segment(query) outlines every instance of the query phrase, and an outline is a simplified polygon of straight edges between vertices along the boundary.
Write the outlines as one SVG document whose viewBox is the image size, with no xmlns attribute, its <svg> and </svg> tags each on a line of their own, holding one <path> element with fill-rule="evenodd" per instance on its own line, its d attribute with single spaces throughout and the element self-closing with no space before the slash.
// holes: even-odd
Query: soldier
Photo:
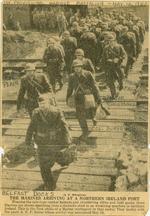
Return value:
<svg viewBox="0 0 150 216">
<path fill-rule="evenodd" d="M 85 18 L 81 18 L 79 22 L 79 26 L 80 26 L 82 30 L 82 27 L 84 27 L 86 23 L 86 19 Z"/>
<path fill-rule="evenodd" d="M 108 34 L 110 34 L 110 32 L 108 31 L 103 31 L 97 40 L 97 66 L 98 66 L 101 60 L 103 51 L 105 46 L 106 44 L 107 46 L 108 41 L 106 40 L 105 39 Z"/>
<path fill-rule="evenodd" d="M 80 27 L 78 23 L 77 22 L 73 22 L 72 26 L 70 30 L 70 32 L 71 36 L 76 38 L 77 42 L 78 45 L 79 43 L 82 32 Z"/>
<path fill-rule="evenodd" d="M 16 25 L 14 17 L 15 16 L 11 13 L 12 14 L 9 14 L 7 22 L 7 26 L 8 30 L 16 30 Z"/>
<path fill-rule="evenodd" d="M 82 69 L 83 65 L 82 61 L 81 61 L 77 59 L 77 60 L 74 61 L 73 66 L 74 73 L 71 74 L 69 78 L 69 82 L 67 92 L 67 94 L 66 101 L 68 105 L 68 100 L 74 92 L 75 100 L 76 112 L 79 123 L 82 130 L 82 134 L 80 138 L 84 140 L 86 140 L 89 132 L 87 123 L 86 118 L 86 113 L 87 111 L 85 105 L 85 100 L 84 96 L 88 94 L 92 94 L 94 97 L 97 104 L 101 104 L 101 99 L 99 89 L 91 72 Z M 95 123 L 94 120 L 95 113 L 95 109 L 94 107 L 88 110 L 90 112 L 93 123 Z"/>
<path fill-rule="evenodd" d="M 129 31 L 128 32 L 128 27 L 126 26 L 122 28 L 122 36 L 120 38 L 120 42 L 123 46 L 127 54 L 128 59 L 127 60 L 127 65 L 125 71 L 125 75 L 127 78 L 129 70 L 131 69 L 134 62 L 136 58 L 136 38 L 134 33 Z"/>
<path fill-rule="evenodd" d="M 116 25 L 114 29 L 114 31 L 116 35 L 116 39 L 118 43 L 120 43 L 120 39 L 123 26 L 121 25 Z"/>
<path fill-rule="evenodd" d="M 64 12 L 60 12 L 60 15 L 57 16 L 57 21 L 59 32 L 59 36 L 61 36 L 63 32 L 67 30 L 68 23 L 66 18 L 64 14 Z"/>
<path fill-rule="evenodd" d="M 33 22 L 34 26 L 36 29 L 37 30 L 39 30 L 40 26 L 40 13 L 38 9 L 36 8 L 35 8 L 32 13 L 33 18 Z"/>
<path fill-rule="evenodd" d="M 101 31 L 101 28 L 96 28 L 96 32 L 95 33 L 97 38 L 97 42 L 96 55 L 96 66 L 100 65 L 99 64 L 99 61 L 101 58 L 103 50 L 103 44 L 104 38 L 103 33 L 105 33 Z"/>
<path fill-rule="evenodd" d="M 104 22 L 101 22 L 100 26 L 98 27 L 100 27 L 102 31 L 108 31 L 109 30 L 108 23 Z"/>
<path fill-rule="evenodd" d="M 75 51 L 77 47 L 77 41 L 75 37 L 71 37 L 69 31 L 65 31 L 63 34 L 63 38 L 61 42 L 62 47 L 63 46 L 65 54 L 65 59 L 66 69 L 68 73 L 71 73 L 71 67 Z"/>
<path fill-rule="evenodd" d="M 54 39 L 56 43 L 56 47 L 57 45 L 60 50 L 62 54 L 63 60 L 65 58 L 65 54 L 64 49 L 62 45 L 59 43 L 61 42 L 59 37 L 55 37 L 52 39 Z"/>
<path fill-rule="evenodd" d="M 97 25 L 96 21 L 91 21 L 90 27 L 90 31 L 94 33 L 95 35 L 96 33 L 96 25 Z"/>
<path fill-rule="evenodd" d="M 21 78 L 21 82 L 18 96 L 17 103 L 17 111 L 19 111 L 20 110 L 26 95 L 26 107 L 29 113 L 30 117 L 31 117 L 33 110 L 39 106 L 38 101 L 39 103 L 39 93 L 42 93 L 51 92 L 51 87 L 46 77 L 43 73 L 35 73 L 35 66 L 32 64 L 28 64 L 26 67 L 26 75 Z"/>
<path fill-rule="evenodd" d="M 95 69 L 93 64 L 91 60 L 87 58 L 84 57 L 84 51 L 81 49 L 76 49 L 75 54 L 75 58 L 81 61 L 82 61 L 83 65 L 82 69 L 83 68 L 85 70 L 90 71 L 94 76 L 95 74 Z M 75 59 L 74 61 L 76 61 Z M 74 62 L 73 63 L 74 65 Z"/>
<path fill-rule="evenodd" d="M 21 25 L 19 21 L 17 21 L 16 24 L 16 31 L 22 31 Z"/>
<path fill-rule="evenodd" d="M 135 35 L 136 39 L 136 57 L 137 59 L 141 51 L 142 47 L 141 41 L 140 38 L 139 29 L 137 25 L 134 25 L 132 31 Z"/>
<path fill-rule="evenodd" d="M 139 28 L 140 40 L 142 44 L 144 41 L 145 27 L 145 25 L 143 21 L 139 21 L 138 20 L 137 25 Z"/>
<path fill-rule="evenodd" d="M 40 11 L 37 9 L 34 16 L 35 24 L 37 30 L 40 30 Z"/>
<path fill-rule="evenodd" d="M 56 162 L 59 151 L 70 144 L 71 144 L 71 138 L 68 127 L 63 115 L 58 108 L 51 103 L 50 102 L 48 98 L 40 97 L 41 100 L 39 104 L 39 108 L 35 109 L 33 113 L 32 118 L 27 131 L 26 136 L 26 144 L 27 146 L 31 146 L 32 142 L 32 138 L 34 135 L 34 141 L 37 146 L 38 160 L 41 172 L 41 175 L 44 182 L 44 190 L 50 191 L 54 190 L 55 186 L 55 185 L 52 174 L 51 169 L 55 162 Z"/>
<path fill-rule="evenodd" d="M 46 12 L 44 8 L 43 8 L 41 12 L 41 21 L 42 27 L 42 31 L 45 31 L 47 26 L 46 23 L 47 25 L 46 21 L 47 23 L 46 17 L 46 13 L 44 12 Z"/>
<path fill-rule="evenodd" d="M 73 10 L 71 8 L 67 11 L 65 11 L 66 18 L 69 23 L 69 28 L 70 26 L 70 18 L 71 18 L 73 14 Z"/>
<path fill-rule="evenodd" d="M 33 25 L 36 29 L 36 17 L 37 9 L 35 7 L 34 10 L 32 12 L 32 17 Z"/>
<path fill-rule="evenodd" d="M 119 16 L 119 24 L 121 24 L 121 26 L 124 22 L 125 18 L 123 16 Z"/>
<path fill-rule="evenodd" d="M 49 30 L 52 31 L 53 29 L 53 32 L 56 28 L 57 24 L 56 14 L 54 10 L 54 8 L 50 8 L 52 9 L 48 12 L 48 22 Z"/>
<path fill-rule="evenodd" d="M 76 12 L 75 14 L 71 16 L 69 22 L 71 26 L 73 23 L 74 22 L 79 22 L 80 18 L 79 19 L 79 15 L 80 17 L 79 12 Z"/>
<path fill-rule="evenodd" d="M 63 86 L 62 73 L 64 65 L 64 57 L 62 52 L 60 48 L 60 47 L 55 44 L 56 43 L 51 37 L 48 41 L 48 46 L 45 51 L 44 53 L 43 60 L 47 65 L 47 75 L 52 86 L 54 94 L 56 91 L 56 81 L 58 82 L 60 89 L 59 87 L 59 91 Z"/>
<path fill-rule="evenodd" d="M 130 19 L 127 24 L 127 26 L 130 32 L 132 29 L 134 24 L 133 23 Z"/>
<path fill-rule="evenodd" d="M 84 27 L 84 31 L 82 35 L 81 34 L 80 43 L 80 48 L 84 50 L 85 56 L 87 58 L 91 59 L 92 62 L 95 66 L 96 62 L 96 54 L 97 40 L 95 34 L 89 31 L 88 27 Z"/>
<path fill-rule="evenodd" d="M 39 27 L 39 31 L 42 31 L 43 29 L 43 11 L 41 7 L 40 10 L 38 12 L 38 21 Z"/>
<path fill-rule="evenodd" d="M 102 59 L 101 63 L 104 70 L 106 74 L 106 79 L 109 89 L 110 87 L 111 95 L 112 99 L 115 99 L 117 96 L 117 94 L 115 86 L 115 81 L 117 80 L 119 84 L 119 90 L 122 90 L 123 86 L 123 73 L 122 68 L 124 68 L 126 66 L 127 56 L 125 51 L 122 45 L 118 44 L 115 40 L 116 38 L 114 33 L 110 33 L 110 34 L 106 36 L 107 37 L 104 39 L 108 41 L 104 48 L 103 52 Z"/>
</svg>

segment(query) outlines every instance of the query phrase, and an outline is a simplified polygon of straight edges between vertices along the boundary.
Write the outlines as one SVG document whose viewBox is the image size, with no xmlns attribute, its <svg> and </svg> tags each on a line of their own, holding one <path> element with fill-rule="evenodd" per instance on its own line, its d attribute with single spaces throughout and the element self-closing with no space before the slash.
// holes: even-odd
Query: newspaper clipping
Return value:
<svg viewBox="0 0 150 216">
<path fill-rule="evenodd" d="M 5 216 L 58 216 L 146 216 L 148 212 L 148 97 L 148 64 L 149 60 L 148 51 L 149 25 L 149 1 L 53 1 L 47 0 L 37 1 L 5 0 L 2 6 L 2 27 L 3 49 L 1 74 L 2 128 L 1 146 L 0 150 L 1 156 L 1 198 L 0 215 Z"/>
</svg>

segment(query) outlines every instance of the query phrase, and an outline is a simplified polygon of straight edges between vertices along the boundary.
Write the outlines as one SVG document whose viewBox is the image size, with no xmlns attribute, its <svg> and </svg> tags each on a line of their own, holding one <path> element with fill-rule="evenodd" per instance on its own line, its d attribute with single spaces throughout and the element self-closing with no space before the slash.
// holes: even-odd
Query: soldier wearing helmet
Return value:
<svg viewBox="0 0 150 216">
<path fill-rule="evenodd" d="M 105 40 L 107 35 L 111 33 L 108 31 L 102 31 L 104 32 L 99 32 L 99 35 L 97 37 L 97 42 L 96 55 L 97 59 L 96 57 L 96 65 L 99 66 L 99 63 L 101 59 L 104 47 L 105 47 L 105 44 L 106 46 L 108 42 L 109 41 Z"/>
<path fill-rule="evenodd" d="M 77 44 L 79 44 L 81 35 L 82 33 L 81 27 L 79 26 L 78 22 L 73 22 L 71 28 L 70 27 L 70 32 L 71 36 L 76 38 L 77 42 Z"/>
<path fill-rule="evenodd" d="M 80 15 L 79 12 L 76 12 L 75 14 L 71 16 L 69 22 L 71 26 L 74 22 L 79 22 L 80 18 L 79 19 Z"/>
<path fill-rule="evenodd" d="M 28 110 L 30 117 L 32 114 L 33 110 L 39 106 L 39 99 L 40 95 L 39 94 L 50 92 L 52 91 L 51 87 L 48 81 L 46 76 L 42 73 L 36 73 L 36 70 L 35 65 L 31 64 L 28 64 L 25 69 L 26 73 L 26 75 L 21 78 L 21 82 L 19 91 L 18 95 L 17 104 L 17 111 L 20 111 L 21 107 L 21 106 L 23 103 L 24 99 L 26 99 L 26 108 Z M 25 97 L 26 94 L 26 98 Z"/>
<path fill-rule="evenodd" d="M 137 59 L 142 49 L 142 44 L 140 39 L 140 35 L 139 28 L 137 25 L 134 25 L 132 29 L 132 31 L 135 35 L 136 39 L 136 57 Z"/>
<path fill-rule="evenodd" d="M 75 59 L 81 60 L 83 64 L 82 68 L 85 70 L 90 71 L 94 76 L 95 72 L 95 69 L 93 64 L 91 60 L 87 58 L 84 57 L 84 51 L 81 49 L 76 49 L 75 54 Z"/>
<path fill-rule="evenodd" d="M 65 54 L 63 46 L 60 44 L 61 40 L 59 37 L 54 36 L 53 39 L 55 40 L 55 44 L 60 50 L 64 59 L 65 55 Z"/>
<path fill-rule="evenodd" d="M 95 67 L 96 61 L 96 54 L 97 44 L 97 40 L 96 36 L 92 31 L 91 33 L 87 26 L 85 26 L 83 30 L 83 34 L 81 35 L 80 42 L 80 48 L 84 50 L 85 56 L 85 57 L 90 59 L 94 65 Z"/>
<path fill-rule="evenodd" d="M 104 22 L 101 22 L 100 28 L 101 26 L 102 31 L 108 31 L 108 23 Z"/>
<path fill-rule="evenodd" d="M 120 38 L 120 42 L 123 46 L 127 54 L 128 59 L 127 60 L 127 65 L 125 71 L 125 75 L 127 78 L 130 69 L 131 69 L 136 57 L 136 38 L 134 33 L 130 31 L 129 31 L 127 26 L 124 26 L 122 30 L 122 34 Z"/>
<path fill-rule="evenodd" d="M 76 60 L 73 61 L 73 65 L 72 66 L 74 71 L 75 72 L 70 75 L 69 79 L 66 101 L 68 105 L 68 101 L 69 99 L 74 93 L 76 112 L 77 116 L 80 126 L 82 130 L 82 134 L 80 138 L 84 140 L 86 140 L 87 137 L 89 132 L 86 117 L 86 113 L 89 112 L 91 116 L 89 116 L 93 119 L 93 123 L 94 123 L 95 109 L 96 108 L 86 109 L 85 104 L 85 100 L 84 95 L 92 94 L 97 104 L 101 104 L 101 99 L 99 89 L 93 76 L 91 72 L 83 69 L 83 64 L 81 60 L 76 59 Z"/>
<path fill-rule="evenodd" d="M 71 67 L 75 51 L 77 47 L 77 41 L 75 37 L 71 37 L 70 34 L 70 32 L 69 31 L 65 31 L 62 36 L 61 45 L 63 46 L 65 54 L 65 57 L 66 71 L 69 73 L 67 74 L 71 73 Z"/>
<path fill-rule="evenodd" d="M 43 60 L 46 63 L 47 67 L 47 75 L 52 86 L 53 90 L 53 92 L 56 92 L 56 82 L 58 82 L 59 86 L 59 91 L 63 86 L 62 73 L 64 65 L 64 57 L 62 52 L 60 48 L 56 43 L 54 39 L 50 38 L 47 42 L 48 47 L 46 48 L 44 53 Z"/>
<path fill-rule="evenodd" d="M 115 39 L 116 39 L 114 31 L 105 37 L 106 42 L 107 40 L 107 45 L 105 45 L 103 52 L 102 59 L 101 63 L 106 75 L 106 78 L 107 84 L 110 89 L 112 99 L 114 99 L 118 96 L 117 95 L 115 84 L 116 79 L 117 80 L 119 84 L 119 90 L 122 90 L 123 86 L 123 69 L 126 65 L 127 57 L 126 53 L 122 45 L 118 44 Z"/>
<path fill-rule="evenodd" d="M 52 173 L 51 169 L 55 163 L 58 159 L 58 155 L 60 151 L 64 148 L 68 147 L 69 143 L 70 145 L 72 140 L 69 130 L 69 129 L 62 112 L 61 112 L 59 108 L 50 103 L 49 104 L 49 99 L 44 97 L 41 97 L 41 101 L 39 103 L 39 108 L 37 108 L 33 111 L 33 115 L 32 116 L 31 121 L 27 130 L 25 143 L 28 147 L 32 145 L 32 138 L 34 138 L 34 141 L 37 146 L 38 161 L 40 168 L 41 174 L 44 184 L 44 190 L 49 191 L 51 191 L 55 189 L 55 184 Z"/>
<path fill-rule="evenodd" d="M 57 17 L 57 21 L 59 33 L 59 36 L 61 36 L 63 32 L 67 30 L 68 23 L 66 18 L 64 14 L 64 12 L 60 12 L 60 13 Z"/>
<path fill-rule="evenodd" d="M 142 44 L 144 41 L 145 27 L 145 25 L 143 21 L 139 21 L 138 20 L 137 25 L 139 28 L 140 40 Z"/>
</svg>

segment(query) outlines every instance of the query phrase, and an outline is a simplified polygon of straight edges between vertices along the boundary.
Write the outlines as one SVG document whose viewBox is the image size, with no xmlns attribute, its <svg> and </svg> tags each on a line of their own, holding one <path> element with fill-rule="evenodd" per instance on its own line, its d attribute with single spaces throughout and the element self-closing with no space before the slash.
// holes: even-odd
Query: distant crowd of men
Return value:
<svg viewBox="0 0 150 216">
<path fill-rule="evenodd" d="M 76 16 L 76 20 L 79 18 L 77 17 L 81 17 L 79 10 L 75 13 L 73 13 L 72 9 L 70 9 L 66 11 L 63 10 L 58 8 L 58 7 L 45 8 L 39 7 L 35 7 L 33 11 L 32 10 L 32 15 L 33 25 L 36 30 L 43 31 L 55 31 L 58 29 L 61 33 L 67 29 L 73 21 L 74 20 L 74 16 Z"/>
<path fill-rule="evenodd" d="M 64 13 L 60 13 L 57 20 L 59 24 L 59 43 L 54 40 L 54 38 L 50 38 L 48 41 L 48 46 L 45 51 L 44 58 L 45 63 L 47 63 L 48 75 L 54 91 L 57 80 L 61 89 L 63 85 L 62 80 L 62 72 L 65 65 L 65 69 L 70 75 L 72 72 L 72 65 L 74 60 L 77 59 L 81 60 L 83 64 L 83 68 L 93 73 L 100 71 L 104 71 L 106 76 L 106 80 L 107 84 L 110 89 L 113 100 L 117 95 L 116 89 L 114 83 L 117 79 L 119 85 L 119 89 L 122 90 L 123 86 L 123 78 L 128 76 L 129 71 L 141 52 L 142 44 L 144 40 L 145 28 L 145 24 L 140 17 L 137 17 L 134 13 L 130 12 L 125 13 L 114 11 L 107 13 L 101 11 L 94 16 L 90 13 L 84 18 L 81 17 L 79 11 L 70 17 L 70 22 L 68 26 Z"/>
<path fill-rule="evenodd" d="M 43 31 L 50 31 L 48 30 L 52 31 L 56 30 L 57 26 L 57 15 L 58 11 L 56 7 L 50 8 L 43 8 L 39 7 L 41 8 L 34 8 L 34 10 L 32 12 L 32 16 L 33 26 L 36 30 Z"/>
</svg>

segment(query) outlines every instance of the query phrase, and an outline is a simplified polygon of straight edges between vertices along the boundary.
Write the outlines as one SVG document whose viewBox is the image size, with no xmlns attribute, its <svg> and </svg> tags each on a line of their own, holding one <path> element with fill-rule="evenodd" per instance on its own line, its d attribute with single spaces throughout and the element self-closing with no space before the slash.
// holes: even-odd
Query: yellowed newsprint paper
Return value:
<svg viewBox="0 0 150 216">
<path fill-rule="evenodd" d="M 148 89 L 149 75 L 148 71 L 149 65 L 149 1 L 80 1 L 72 0 L 68 1 L 28 0 L 6 0 L 1 3 L 2 31 L 1 102 L 1 146 L 0 150 L 1 164 L 1 182 L 0 215 L 5 216 L 120 216 L 148 216 L 149 203 L 148 158 L 148 119 L 149 102 Z"/>
</svg>

